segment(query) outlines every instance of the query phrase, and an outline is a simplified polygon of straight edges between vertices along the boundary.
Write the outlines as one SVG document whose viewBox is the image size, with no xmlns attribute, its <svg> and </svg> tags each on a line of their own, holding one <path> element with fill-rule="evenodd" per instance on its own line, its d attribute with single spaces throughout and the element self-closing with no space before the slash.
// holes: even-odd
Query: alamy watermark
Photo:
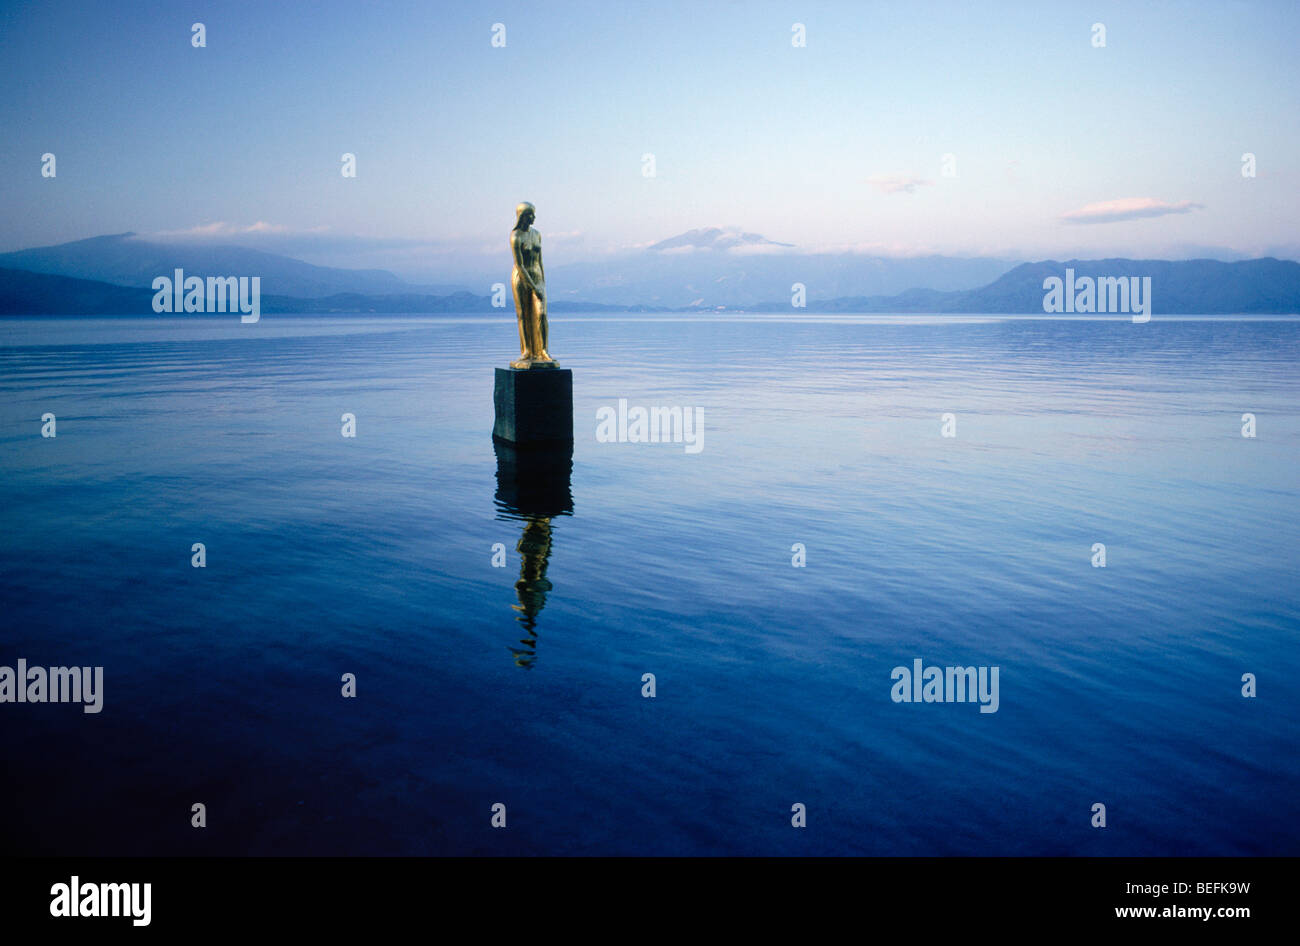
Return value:
<svg viewBox="0 0 1300 946">
<path fill-rule="evenodd" d="M 891 700 L 896 703 L 926 702 L 979 702 L 979 713 L 997 713 L 1000 704 L 999 685 L 1000 667 L 923 666 L 921 658 L 915 658 L 912 667 L 898 666 L 891 671 L 891 678 L 894 682 L 891 691 Z"/>
<path fill-rule="evenodd" d="M 148 926 L 151 921 L 151 883 L 82 883 L 78 875 L 72 875 L 68 883 L 57 883 L 51 886 L 50 914 L 54 917 L 129 917 L 136 927 Z"/>
<path fill-rule="evenodd" d="M 97 714 L 103 709 L 103 667 L 28 667 L 26 659 L 19 658 L 16 667 L 0 666 L 0 703 L 59 703 L 76 702 L 83 703 L 83 713 Z"/>
<path fill-rule="evenodd" d="M 1076 277 L 1073 268 L 1066 268 L 1064 280 L 1053 275 L 1044 279 L 1042 288 L 1046 291 L 1043 301 L 1044 313 L 1131 313 L 1134 324 L 1150 321 L 1151 307 L 1151 277 L 1100 276 L 1095 279 L 1089 276 Z"/>
<path fill-rule="evenodd" d="M 662 406 L 647 407 L 629 406 L 626 398 L 619 398 L 617 408 L 605 404 L 596 411 L 596 440 L 601 443 L 683 443 L 686 454 L 698 454 L 703 448 L 703 430 L 702 407 Z"/>
<path fill-rule="evenodd" d="M 155 294 L 152 302 L 154 313 L 210 313 L 241 312 L 241 323 L 256 323 L 260 318 L 260 276 L 214 277 L 185 276 L 183 270 L 177 268 L 172 277 L 164 276 L 156 277 L 151 284 Z"/>
</svg>

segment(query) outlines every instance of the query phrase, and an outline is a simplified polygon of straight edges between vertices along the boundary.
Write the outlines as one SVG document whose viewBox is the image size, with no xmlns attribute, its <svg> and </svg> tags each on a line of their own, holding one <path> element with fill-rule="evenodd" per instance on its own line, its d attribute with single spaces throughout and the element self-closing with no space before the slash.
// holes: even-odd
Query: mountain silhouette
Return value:
<svg viewBox="0 0 1300 946">
<path fill-rule="evenodd" d="M 1231 262 L 1208 260 L 1171 261 L 1122 259 L 1047 261 L 1020 264 L 981 288 L 954 292 L 917 288 L 893 295 L 820 298 L 816 284 L 807 285 L 807 307 L 796 310 L 789 299 L 755 305 L 718 307 L 733 311 L 810 313 L 814 312 L 1044 315 L 1044 279 L 1064 277 L 1067 269 L 1073 269 L 1076 281 L 1085 277 L 1150 277 L 1152 315 L 1300 314 L 1300 262 L 1268 258 Z M 153 289 L 0 267 L 0 315 L 152 315 Z M 363 314 L 479 313 L 510 317 L 513 309 L 493 307 L 491 297 L 462 292 L 440 294 L 413 292 L 366 293 L 349 291 L 320 296 L 297 296 L 268 291 L 267 281 L 262 282 L 262 313 Z M 563 299 L 550 302 L 554 312 L 713 311 L 699 306 L 629 305 Z M 189 275 L 213 275 L 209 272 L 187 270 Z"/>
<path fill-rule="evenodd" d="M 1152 314 L 1300 314 L 1300 262 L 1271 258 L 1226 262 L 1209 259 L 1178 261 L 1115 259 L 1046 261 L 1020 264 L 988 285 L 972 290 L 945 292 L 919 288 L 888 296 L 818 298 L 816 287 L 809 285 L 807 311 L 877 313 L 1043 314 L 1044 280 L 1050 277 L 1064 278 L 1067 268 L 1073 270 L 1076 277 L 1151 277 Z M 791 310 L 789 301 L 767 303 L 754 309 L 767 312 Z"/>
<path fill-rule="evenodd" d="M 188 275 L 209 276 L 260 276 L 263 293 L 304 297 L 321 297 L 343 292 L 374 294 L 453 291 L 462 287 L 438 287 L 412 286 L 386 270 L 355 270 L 318 266 L 285 256 L 234 245 L 193 242 L 157 242 L 128 232 L 0 254 L 0 267 L 148 289 L 156 276 L 170 276 L 179 267 Z"/>
</svg>

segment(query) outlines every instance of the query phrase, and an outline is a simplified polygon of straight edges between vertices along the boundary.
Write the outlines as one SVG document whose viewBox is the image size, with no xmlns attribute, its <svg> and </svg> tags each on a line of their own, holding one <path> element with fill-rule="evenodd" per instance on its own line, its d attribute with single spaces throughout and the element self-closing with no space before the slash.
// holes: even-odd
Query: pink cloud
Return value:
<svg viewBox="0 0 1300 946">
<path fill-rule="evenodd" d="M 1183 214 L 1195 209 L 1202 209 L 1204 205 L 1191 201 L 1183 201 L 1171 203 L 1151 198 L 1124 198 L 1092 203 L 1079 209 L 1063 214 L 1060 219 L 1065 222 L 1080 224 L 1114 222 L 1173 214 Z"/>
</svg>

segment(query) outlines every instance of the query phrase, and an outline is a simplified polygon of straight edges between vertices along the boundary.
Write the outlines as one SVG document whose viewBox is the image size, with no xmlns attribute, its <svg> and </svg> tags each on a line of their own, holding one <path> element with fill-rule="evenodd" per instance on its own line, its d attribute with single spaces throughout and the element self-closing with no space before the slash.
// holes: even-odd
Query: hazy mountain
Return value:
<svg viewBox="0 0 1300 946">
<path fill-rule="evenodd" d="M 983 287 L 971 290 L 945 291 L 915 288 L 895 295 L 856 296 L 821 300 L 810 292 L 806 309 L 793 309 L 788 299 L 730 309 L 752 311 L 805 313 L 837 312 L 1043 314 L 1044 280 L 1052 276 L 1064 278 L 1067 267 L 1075 271 L 1075 278 L 1113 276 L 1151 277 L 1151 314 L 1300 314 L 1300 263 L 1268 258 L 1234 262 L 1208 260 L 1170 261 L 1120 259 L 1052 261 L 1021 264 Z M 9 269 L 0 269 L 0 315 L 78 315 L 123 314 L 152 315 L 153 290 Z M 321 297 L 297 297 L 264 292 L 260 300 L 262 313 L 425 313 L 448 312 L 512 315 L 513 307 L 493 308 L 490 297 L 463 292 L 442 295 L 415 293 L 337 293 Z M 700 307 L 630 306 L 552 299 L 551 312 L 634 311 L 704 311 Z"/>
<path fill-rule="evenodd" d="M 156 317 L 151 303 L 156 293 L 152 290 L 47 274 L 0 268 L 0 316 L 76 315 L 130 315 Z M 339 293 L 321 297 L 297 297 L 263 293 L 260 298 L 260 313 L 347 314 L 481 313 L 486 315 L 513 316 L 513 308 L 492 307 L 490 296 L 477 296 L 465 291 L 451 294 L 389 293 L 383 294 Z M 625 311 L 645 311 L 643 307 L 615 307 L 577 303 L 561 303 L 551 307 L 556 312 Z M 185 317 L 181 314 L 157 317 Z"/>
<path fill-rule="evenodd" d="M 152 301 L 154 294 L 151 290 L 13 269 L 0 269 L 0 315 L 92 315 L 153 314 Z"/>
<path fill-rule="evenodd" d="M 317 266 L 289 257 L 234 245 L 187 242 L 164 243 L 146 240 L 131 232 L 97 237 L 56 245 L 0 254 L 0 267 L 137 287 L 150 287 L 155 276 L 170 276 L 177 267 L 183 269 L 187 275 L 212 276 L 260 276 L 263 293 L 318 298 L 339 292 L 381 293 L 451 293 L 465 288 L 461 286 L 414 286 L 383 270 L 354 270 Z"/>
<path fill-rule="evenodd" d="M 0 269 L 0 315 L 128 315 L 155 316 L 152 306 L 154 290 L 12 269 Z M 445 295 L 406 293 L 365 294 L 343 293 L 308 298 L 266 293 L 263 281 L 259 307 L 262 313 L 383 313 L 480 312 L 501 314 L 504 310 L 492 308 L 490 297 L 461 292 Z"/>
<path fill-rule="evenodd" d="M 726 250 L 738 247 L 766 246 L 785 247 L 793 247 L 793 244 L 779 243 L 768 239 L 758 234 L 746 233 L 733 228 L 714 228 L 695 229 L 652 245 L 648 249 L 653 252 L 686 248 L 699 249 Z"/>
<path fill-rule="evenodd" d="M 933 256 L 913 257 L 888 257 L 851 253 L 813 253 L 739 229 L 714 227 L 689 231 L 640 250 L 617 254 L 598 261 L 562 264 L 552 261 L 547 280 L 553 300 L 569 298 L 598 303 L 671 307 L 744 307 L 791 295 L 794 283 L 803 283 L 810 297 L 826 298 L 894 294 L 919 285 L 940 290 L 971 289 L 991 282 L 1014 264 L 1000 259 Z"/>
<path fill-rule="evenodd" d="M 1167 261 L 1122 259 L 1049 261 L 1020 264 L 987 286 L 967 291 L 941 292 L 930 289 L 915 289 L 893 296 L 851 297 L 817 300 L 810 295 L 806 311 L 841 312 L 1043 314 L 1044 280 L 1053 276 L 1064 279 L 1066 268 L 1074 270 L 1076 281 L 1082 277 L 1151 277 L 1151 314 L 1300 314 L 1300 262 L 1270 258 L 1231 262 L 1208 260 Z M 759 311 L 791 311 L 789 302 L 771 302 L 754 308 Z"/>
</svg>

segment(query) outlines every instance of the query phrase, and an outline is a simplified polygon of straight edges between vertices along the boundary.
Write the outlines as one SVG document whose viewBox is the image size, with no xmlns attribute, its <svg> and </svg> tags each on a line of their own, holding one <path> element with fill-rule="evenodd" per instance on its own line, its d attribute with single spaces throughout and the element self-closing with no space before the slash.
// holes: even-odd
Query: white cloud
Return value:
<svg viewBox="0 0 1300 946">
<path fill-rule="evenodd" d="M 1148 198 L 1125 198 L 1091 203 L 1079 209 L 1065 213 L 1060 217 L 1063 222 L 1081 224 L 1114 222 L 1173 214 L 1185 214 L 1194 209 L 1202 209 L 1204 205 L 1188 200 L 1171 203 L 1147 197 Z"/>
</svg>

